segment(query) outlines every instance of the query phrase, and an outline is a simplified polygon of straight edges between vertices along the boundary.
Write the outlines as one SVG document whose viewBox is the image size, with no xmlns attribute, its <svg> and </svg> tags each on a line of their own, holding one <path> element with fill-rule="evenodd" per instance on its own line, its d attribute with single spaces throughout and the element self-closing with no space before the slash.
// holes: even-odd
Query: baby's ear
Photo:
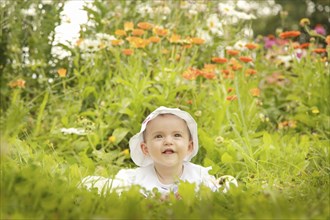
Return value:
<svg viewBox="0 0 330 220">
<path fill-rule="evenodd" d="M 193 142 L 191 139 L 189 142 L 188 148 L 188 152 L 191 153 L 193 152 L 194 146 Z"/>
<path fill-rule="evenodd" d="M 147 146 L 145 142 L 142 142 L 140 145 L 142 151 L 144 155 L 148 155 L 149 154 Z"/>
</svg>

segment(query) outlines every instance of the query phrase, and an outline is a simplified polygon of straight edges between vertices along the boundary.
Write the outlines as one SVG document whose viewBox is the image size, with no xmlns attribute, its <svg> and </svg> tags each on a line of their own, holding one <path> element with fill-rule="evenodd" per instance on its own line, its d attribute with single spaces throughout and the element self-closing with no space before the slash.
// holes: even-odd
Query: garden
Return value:
<svg viewBox="0 0 330 220">
<path fill-rule="evenodd" d="M 0 114 L 1 138 L 1 206 L 0 219 L 330 219 L 330 70 L 329 65 L 330 55 L 329 1 L 306 0 L 306 9 L 315 8 L 292 22 L 291 15 L 279 1 L 233 0 L 110 0 L 77 1 L 55 0 L 5 0 L 0 2 L 1 40 L 0 44 L 1 100 Z M 121 169 L 137 167 L 130 158 L 129 139 L 138 132 L 145 117 L 159 106 L 179 108 L 190 113 L 198 123 L 199 152 L 191 162 L 213 169 L 208 172 L 216 177 L 231 175 L 237 179 L 238 187 L 231 187 L 227 194 L 220 191 L 213 192 L 205 186 L 195 192 L 193 184 L 182 182 L 179 186 L 180 199 L 172 193 L 165 200 L 156 192 L 151 198 L 141 195 L 139 186 L 134 186 L 120 194 L 111 191 L 99 194 L 97 190 L 81 187 L 81 180 L 88 175 L 112 177 Z M 69 25 L 80 21 L 74 40 L 62 40 L 64 33 L 57 33 L 60 25 Z M 69 2 L 81 3 L 85 18 L 69 17 L 64 13 Z M 276 18 L 276 27 L 264 25 L 268 17 Z M 313 17 L 313 13 L 326 16 L 323 22 Z M 72 26 L 64 31 L 75 31 Z"/>
</svg>

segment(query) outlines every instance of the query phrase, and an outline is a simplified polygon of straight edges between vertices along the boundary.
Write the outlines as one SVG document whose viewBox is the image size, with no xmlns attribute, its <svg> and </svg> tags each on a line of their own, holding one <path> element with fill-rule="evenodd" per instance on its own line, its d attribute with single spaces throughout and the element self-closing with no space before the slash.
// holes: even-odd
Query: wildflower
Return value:
<svg viewBox="0 0 330 220">
<path fill-rule="evenodd" d="M 129 149 L 126 149 L 121 152 L 121 153 L 126 156 L 129 156 L 130 154 Z"/>
<path fill-rule="evenodd" d="M 259 97 L 260 95 L 260 89 L 258 88 L 252 88 L 251 90 L 250 88 L 250 93 L 252 96 Z"/>
<path fill-rule="evenodd" d="M 127 31 L 132 31 L 134 28 L 134 23 L 132 22 L 125 22 L 124 25 L 124 30 Z"/>
<path fill-rule="evenodd" d="M 219 63 L 225 63 L 229 61 L 225 58 L 219 57 L 214 57 L 210 60 L 212 60 L 212 62 Z"/>
<path fill-rule="evenodd" d="M 113 46 L 118 46 L 123 44 L 124 42 L 125 41 L 118 39 L 120 40 L 112 40 L 111 43 Z"/>
<path fill-rule="evenodd" d="M 16 87 L 21 88 L 25 88 L 25 85 L 26 81 L 21 79 L 18 79 L 18 80 L 10 82 L 8 85 L 10 86 L 8 87 L 14 88 Z"/>
<path fill-rule="evenodd" d="M 126 36 L 126 31 L 124 30 L 119 29 L 115 31 L 115 35 L 120 36 Z"/>
<path fill-rule="evenodd" d="M 230 86 L 227 90 L 227 93 L 231 93 L 234 89 L 231 87 Z"/>
<path fill-rule="evenodd" d="M 108 140 L 110 143 L 115 143 L 116 139 L 116 137 L 112 135 L 112 136 L 109 137 Z"/>
<path fill-rule="evenodd" d="M 84 129 L 80 128 L 62 128 L 61 131 L 62 133 L 67 134 L 73 134 L 82 135 L 86 135 L 86 133 Z"/>
<path fill-rule="evenodd" d="M 313 107 L 312 110 L 313 115 L 314 114 L 318 114 L 320 112 L 318 108 L 317 107 Z"/>
<path fill-rule="evenodd" d="M 235 71 L 241 69 L 242 67 L 242 65 L 235 59 L 231 59 L 230 61 L 231 69 Z"/>
<path fill-rule="evenodd" d="M 207 79 L 212 79 L 216 78 L 216 75 L 214 71 L 213 71 L 206 70 L 202 71 L 203 78 L 204 77 Z"/>
<path fill-rule="evenodd" d="M 68 71 L 64 68 L 60 68 L 60 70 L 59 68 L 57 72 L 58 74 L 61 78 L 62 78 L 66 76 L 67 72 Z"/>
<path fill-rule="evenodd" d="M 122 53 L 127 56 L 129 56 L 133 54 L 135 52 L 131 49 L 126 49 L 122 50 Z"/>
<path fill-rule="evenodd" d="M 170 52 L 170 51 L 166 49 L 162 49 L 161 52 L 163 54 L 169 54 Z"/>
<path fill-rule="evenodd" d="M 200 117 L 202 115 L 202 111 L 200 110 L 197 111 L 193 114 L 197 117 Z"/>
<path fill-rule="evenodd" d="M 193 103 L 193 101 L 191 100 L 187 100 L 187 104 L 192 105 Z"/>
<path fill-rule="evenodd" d="M 326 51 L 326 49 L 324 48 L 317 48 L 313 50 L 313 52 L 318 53 L 325 53 Z"/>
<path fill-rule="evenodd" d="M 314 31 L 318 34 L 322 35 L 326 35 L 326 31 L 324 27 L 320 24 L 317 24 L 314 29 Z"/>
<path fill-rule="evenodd" d="M 168 30 L 166 29 L 161 28 L 157 27 L 153 29 L 153 32 L 157 35 L 162 36 L 166 36 L 168 34 Z"/>
<path fill-rule="evenodd" d="M 201 38 L 193 37 L 195 38 L 191 38 L 191 43 L 198 45 L 204 44 L 205 40 Z"/>
<path fill-rule="evenodd" d="M 253 61 L 253 59 L 249 57 L 243 56 L 239 57 L 239 59 L 243 62 L 247 63 Z"/>
<path fill-rule="evenodd" d="M 193 80 L 197 78 L 197 76 L 201 75 L 201 71 L 197 69 L 191 68 L 189 68 L 189 69 L 185 71 L 182 75 L 185 79 L 189 80 Z"/>
<path fill-rule="evenodd" d="M 309 25 L 310 25 L 310 20 L 307 18 L 302 18 L 300 21 L 300 25 L 304 27 L 304 26 Z"/>
<path fill-rule="evenodd" d="M 179 35 L 173 34 L 169 39 L 170 43 L 179 43 L 181 38 L 181 36 Z"/>
<path fill-rule="evenodd" d="M 248 68 L 245 72 L 246 77 L 248 75 L 254 75 L 258 72 L 254 69 L 249 68 L 249 70 Z"/>
<path fill-rule="evenodd" d="M 204 64 L 204 70 L 210 70 L 214 71 L 216 69 L 216 65 L 212 64 Z"/>
<path fill-rule="evenodd" d="M 328 44 L 326 45 L 330 45 L 330 35 L 328 35 L 325 40 L 325 42 Z"/>
<path fill-rule="evenodd" d="M 252 43 L 248 43 L 244 45 L 246 46 L 245 47 L 249 49 L 250 50 L 252 50 L 258 48 L 258 44 Z"/>
<path fill-rule="evenodd" d="M 150 29 L 154 26 L 152 24 L 145 22 L 141 22 L 136 25 L 141 29 L 146 30 L 148 30 Z"/>
<path fill-rule="evenodd" d="M 156 36 L 153 36 L 149 38 L 150 42 L 154 43 L 158 43 L 161 39 L 160 38 Z"/>
<path fill-rule="evenodd" d="M 81 39 L 80 37 L 76 42 L 76 46 L 78 46 L 78 48 L 83 41 L 82 37 Z"/>
<path fill-rule="evenodd" d="M 227 50 L 226 51 L 226 52 L 228 55 L 235 56 L 239 54 L 241 52 L 237 50 L 233 50 L 229 49 Z"/>
<path fill-rule="evenodd" d="M 228 96 L 227 95 L 226 100 L 231 101 L 237 100 L 237 95 L 230 95 L 232 96 Z"/>
<path fill-rule="evenodd" d="M 310 45 L 311 44 L 307 42 L 300 45 L 301 50 L 302 49 L 308 48 Z"/>
<path fill-rule="evenodd" d="M 142 36 L 144 34 L 144 30 L 142 29 L 133 29 L 132 34 L 134 36 Z"/>
<path fill-rule="evenodd" d="M 289 38 L 293 38 L 298 36 L 302 33 L 299 31 L 288 31 L 280 33 L 280 38 L 285 39 Z"/>
</svg>

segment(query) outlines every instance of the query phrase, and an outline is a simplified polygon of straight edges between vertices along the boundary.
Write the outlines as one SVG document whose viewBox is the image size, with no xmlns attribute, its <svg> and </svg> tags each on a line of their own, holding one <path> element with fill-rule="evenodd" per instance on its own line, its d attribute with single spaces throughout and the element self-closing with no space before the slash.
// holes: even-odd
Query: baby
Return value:
<svg viewBox="0 0 330 220">
<path fill-rule="evenodd" d="M 220 180 L 216 180 L 214 176 L 208 174 L 210 167 L 206 168 L 189 162 L 198 152 L 198 147 L 197 124 L 190 114 L 177 108 L 159 107 L 148 116 L 142 124 L 140 132 L 135 135 L 130 139 L 129 144 L 132 159 L 139 168 L 133 169 L 123 169 L 118 172 L 114 179 L 94 176 L 89 176 L 83 179 L 83 184 L 88 188 L 98 188 L 99 192 L 116 189 L 117 193 L 133 185 L 138 185 L 145 189 L 145 192 L 151 192 L 155 187 L 160 193 L 165 194 L 171 192 L 177 193 L 179 181 L 183 181 L 196 184 L 196 191 L 201 184 L 209 187 L 212 191 L 216 191 L 224 184 L 224 192 L 228 191 L 231 183 L 237 186 L 237 180 L 230 176 L 223 176 Z"/>
</svg>

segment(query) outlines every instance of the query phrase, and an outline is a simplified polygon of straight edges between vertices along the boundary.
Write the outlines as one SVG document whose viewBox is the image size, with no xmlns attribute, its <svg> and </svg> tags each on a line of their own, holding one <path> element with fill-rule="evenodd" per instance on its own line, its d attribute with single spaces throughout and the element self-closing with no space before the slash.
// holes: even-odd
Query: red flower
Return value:
<svg viewBox="0 0 330 220">
<path fill-rule="evenodd" d="M 228 49 L 227 51 L 226 49 L 226 52 L 228 55 L 235 56 L 239 54 L 241 52 L 237 50 L 232 50 Z"/>
<path fill-rule="evenodd" d="M 313 50 L 313 52 L 318 53 L 325 53 L 326 51 L 326 49 L 324 48 L 317 48 Z"/>
<path fill-rule="evenodd" d="M 237 99 L 237 95 L 230 95 L 232 96 L 228 96 L 227 95 L 226 100 L 231 101 L 233 101 Z"/>
<path fill-rule="evenodd" d="M 250 50 L 256 49 L 258 46 L 258 44 L 252 43 L 248 43 L 244 46 Z"/>
</svg>

